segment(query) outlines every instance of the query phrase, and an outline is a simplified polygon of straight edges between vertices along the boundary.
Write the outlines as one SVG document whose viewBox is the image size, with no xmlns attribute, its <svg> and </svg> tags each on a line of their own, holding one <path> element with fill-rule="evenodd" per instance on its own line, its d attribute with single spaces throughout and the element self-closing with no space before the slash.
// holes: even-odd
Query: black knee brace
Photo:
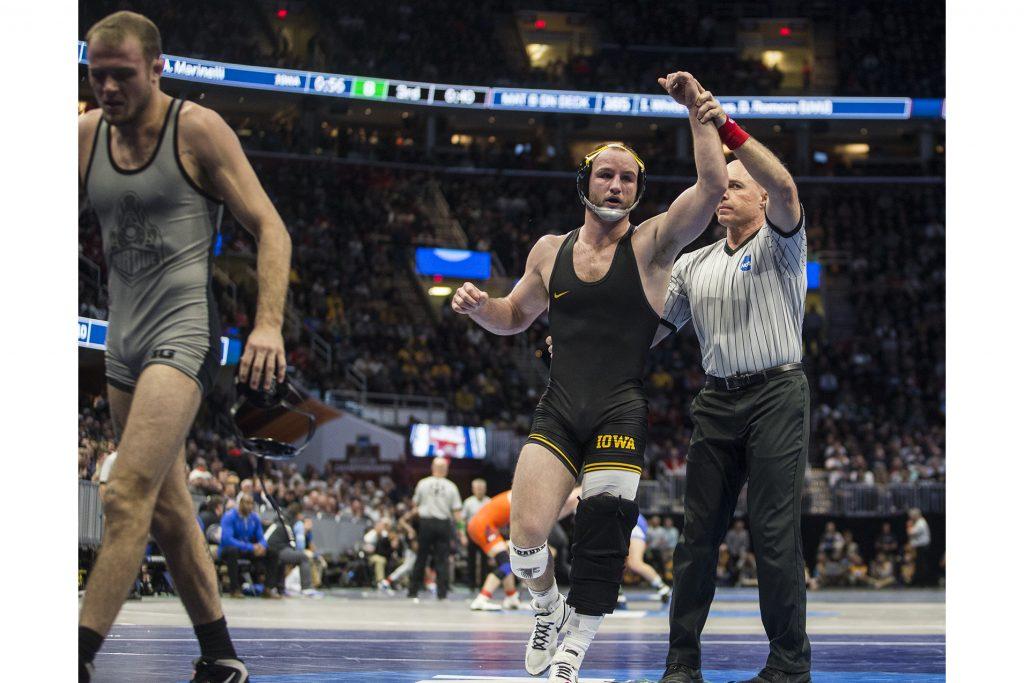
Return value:
<svg viewBox="0 0 1024 683">
<path fill-rule="evenodd" d="M 496 577 L 502 580 L 511 573 L 510 556 L 506 550 L 495 555 L 494 559 L 496 566 L 493 572 Z"/>
<path fill-rule="evenodd" d="M 622 580 L 632 530 L 636 524 L 639 513 L 637 502 L 608 494 L 602 494 L 581 500 L 577 510 L 573 542 L 570 589 L 567 601 L 580 614 L 597 616 L 613 612 Z"/>
</svg>

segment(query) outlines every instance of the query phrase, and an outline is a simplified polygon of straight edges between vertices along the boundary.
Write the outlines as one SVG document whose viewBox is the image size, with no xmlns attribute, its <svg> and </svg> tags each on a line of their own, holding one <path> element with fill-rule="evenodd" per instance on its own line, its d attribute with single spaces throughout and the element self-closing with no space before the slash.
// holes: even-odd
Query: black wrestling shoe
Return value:
<svg viewBox="0 0 1024 683">
<path fill-rule="evenodd" d="M 205 657 L 201 657 L 193 662 L 194 674 L 190 681 L 194 683 L 248 683 L 250 679 L 244 663 L 236 659 L 216 659 Z"/>
<path fill-rule="evenodd" d="M 797 673 L 787 673 L 768 667 L 761 670 L 755 677 L 741 681 L 732 681 L 729 683 L 811 683 L 811 677 L 809 672 Z"/>
<path fill-rule="evenodd" d="M 78 679 L 79 683 L 90 683 L 92 675 L 94 672 L 94 664 L 85 662 L 79 659 L 79 674 Z"/>
<path fill-rule="evenodd" d="M 670 664 L 666 669 L 659 683 L 704 683 L 700 668 L 696 669 L 682 664 Z"/>
</svg>

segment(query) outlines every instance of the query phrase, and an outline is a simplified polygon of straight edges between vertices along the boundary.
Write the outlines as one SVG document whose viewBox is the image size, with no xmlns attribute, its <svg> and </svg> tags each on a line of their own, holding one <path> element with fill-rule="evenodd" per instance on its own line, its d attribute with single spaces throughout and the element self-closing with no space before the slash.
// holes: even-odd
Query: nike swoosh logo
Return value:
<svg viewBox="0 0 1024 683">
<path fill-rule="evenodd" d="M 567 290 L 562 292 L 554 294 L 554 299 L 557 299 L 569 293 L 569 290 Z"/>
</svg>

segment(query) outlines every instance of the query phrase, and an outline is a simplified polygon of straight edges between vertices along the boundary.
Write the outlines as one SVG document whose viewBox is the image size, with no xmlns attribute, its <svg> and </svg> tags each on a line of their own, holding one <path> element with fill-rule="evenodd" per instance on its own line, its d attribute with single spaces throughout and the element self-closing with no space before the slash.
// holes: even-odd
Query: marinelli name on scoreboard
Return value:
<svg viewBox="0 0 1024 683">
<path fill-rule="evenodd" d="M 234 64 L 164 54 L 164 76 L 219 85 L 336 97 L 377 100 L 427 106 L 460 107 L 515 111 L 539 111 L 570 114 L 623 115 L 646 117 L 681 117 L 688 111 L 667 95 L 546 90 L 411 82 L 381 78 L 300 71 Z M 739 117 L 774 119 L 874 119 L 945 118 L 945 99 L 890 97 L 760 97 L 720 96 L 720 101 L 726 113 Z M 87 64 L 87 47 L 81 40 L 78 45 L 78 62 Z"/>
</svg>

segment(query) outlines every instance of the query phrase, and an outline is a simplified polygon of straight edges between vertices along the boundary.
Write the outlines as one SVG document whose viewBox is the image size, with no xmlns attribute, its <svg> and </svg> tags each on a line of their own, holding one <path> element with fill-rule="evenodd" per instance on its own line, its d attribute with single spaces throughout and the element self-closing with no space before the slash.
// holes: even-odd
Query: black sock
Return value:
<svg viewBox="0 0 1024 683">
<path fill-rule="evenodd" d="M 200 644 L 202 656 L 217 659 L 238 659 L 227 628 L 226 620 L 224 616 L 211 623 L 194 626 L 194 631 Z"/>
<path fill-rule="evenodd" d="M 92 663 L 104 640 L 104 636 L 84 626 L 79 626 L 79 659 L 87 663 Z"/>
</svg>

